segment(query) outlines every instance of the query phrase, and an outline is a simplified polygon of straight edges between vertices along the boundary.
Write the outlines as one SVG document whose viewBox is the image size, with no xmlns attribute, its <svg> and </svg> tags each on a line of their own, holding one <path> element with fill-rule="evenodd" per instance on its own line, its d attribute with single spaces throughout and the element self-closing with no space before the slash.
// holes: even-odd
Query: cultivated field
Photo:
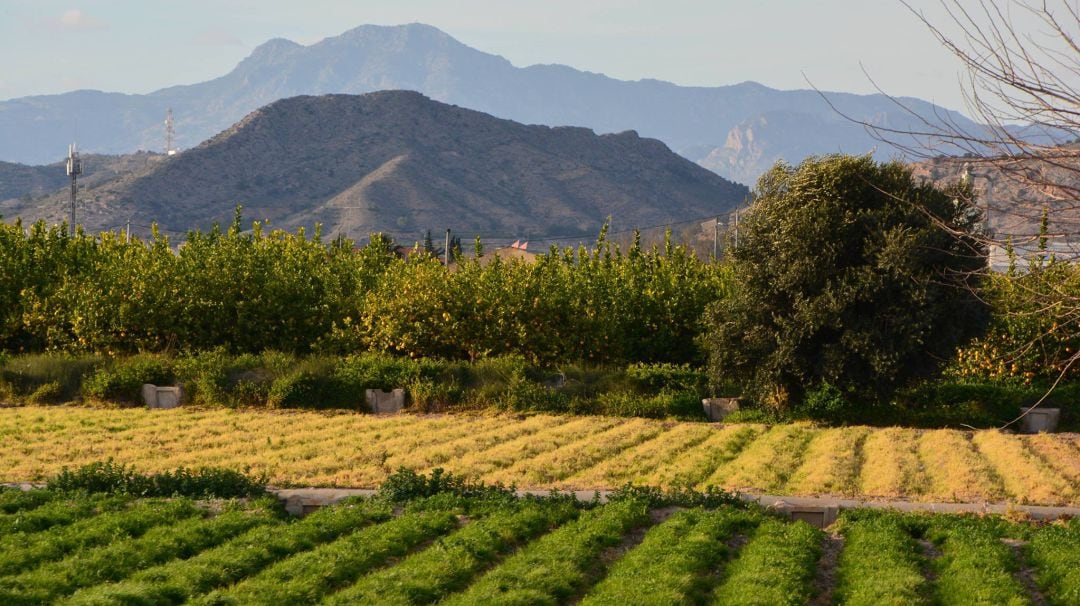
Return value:
<svg viewBox="0 0 1080 606">
<path fill-rule="evenodd" d="M 753 509 L 651 508 L 643 501 L 629 500 L 583 509 L 564 499 L 520 500 L 494 495 L 481 499 L 439 495 L 395 505 L 375 499 L 348 501 L 299 519 L 284 519 L 266 502 L 219 504 L 213 513 L 186 499 L 140 500 L 112 496 L 66 497 L 47 492 L 21 493 L 0 493 L 0 603 L 11 605 L 52 603 L 73 605 L 166 604 L 544 604 L 625 605 L 722 604 L 726 605 L 829 604 L 873 605 L 890 604 L 1080 604 L 1080 525 L 1075 522 L 1036 526 L 983 517 L 848 511 L 827 534 L 802 522 L 788 522 Z"/>
<path fill-rule="evenodd" d="M 273 483 L 284 486 L 374 487 L 399 466 L 421 471 L 439 467 L 487 481 L 514 484 L 521 488 L 612 489 L 628 482 L 658 486 L 722 487 L 772 494 L 873 496 L 928 501 L 1003 501 L 1043 505 L 1080 504 L 1080 438 L 1075 434 L 1022 436 L 983 431 L 851 428 L 821 429 L 805 425 L 714 425 L 635 419 L 557 416 L 374 416 L 345 413 L 177 409 L 172 411 L 114 410 L 73 407 L 24 407 L 0 409 L 0 481 L 44 481 L 65 467 L 110 459 L 151 473 L 183 466 L 220 466 L 268 473 Z"/>
</svg>

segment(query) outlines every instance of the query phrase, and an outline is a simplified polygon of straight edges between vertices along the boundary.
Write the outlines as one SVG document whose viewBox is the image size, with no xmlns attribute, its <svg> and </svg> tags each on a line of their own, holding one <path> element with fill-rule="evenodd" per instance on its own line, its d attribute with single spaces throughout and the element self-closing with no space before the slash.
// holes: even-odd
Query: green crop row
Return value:
<svg viewBox="0 0 1080 606">
<path fill-rule="evenodd" d="M 1030 560 L 1038 569 L 1037 582 L 1046 594 L 1048 603 L 1058 606 L 1080 606 L 1080 519 L 1073 519 L 1067 524 L 1057 524 L 1048 526 L 1035 533 L 1029 545 Z"/>
<path fill-rule="evenodd" d="M 1024 589 L 1014 577 L 1017 565 L 1013 552 L 990 525 L 964 520 L 968 523 L 957 523 L 949 525 L 942 531 L 932 531 L 930 537 L 941 546 L 942 555 L 933 562 L 938 575 L 935 586 L 938 602 L 944 606 L 1021 606 L 1029 604 Z"/>
<path fill-rule="evenodd" d="M 761 524 L 748 544 L 742 548 L 738 556 L 727 569 L 725 581 L 718 587 L 714 596 L 714 604 L 729 606 L 755 605 L 766 606 L 779 606 L 805 604 L 810 597 L 823 533 L 803 522 L 784 523 L 776 520 L 768 520 Z"/>
<path fill-rule="evenodd" d="M 860 516 L 857 520 L 845 520 L 841 531 L 845 542 L 839 559 L 837 595 L 841 604 L 856 606 L 908 606 L 928 603 L 928 586 L 923 571 L 925 563 L 918 544 L 894 514 Z"/>
<path fill-rule="evenodd" d="M 10 514 L 35 508 L 40 506 L 58 497 L 56 493 L 45 490 L 32 490 L 24 491 L 16 489 L 0 489 L 0 514 Z"/>
<path fill-rule="evenodd" d="M 317 602 L 324 596 L 353 582 L 363 574 L 382 565 L 391 558 L 403 556 L 416 546 L 456 528 L 458 521 L 455 514 L 443 510 L 421 513 L 407 513 L 390 521 L 360 530 L 335 541 L 278 562 L 259 573 L 225 589 L 214 591 L 192 602 L 200 604 L 308 604 Z"/>
<path fill-rule="evenodd" d="M 361 578 L 356 584 L 332 596 L 325 603 L 334 605 L 357 604 L 408 605 L 431 604 L 451 593 L 463 589 L 473 577 L 508 551 L 546 532 L 576 515 L 576 510 L 567 503 L 549 505 L 526 502 L 523 506 L 509 508 L 472 522 L 444 538 L 437 540 L 428 548 L 405 559 L 396 565 Z"/>
<path fill-rule="evenodd" d="M 254 510 L 239 510 L 229 511 L 208 519 L 200 518 L 185 520 L 174 525 L 154 528 L 138 538 L 88 550 L 18 575 L 0 578 L 0 603 L 10 606 L 50 603 L 81 588 L 121 580 L 140 570 L 174 558 L 188 557 L 214 546 L 259 524 L 265 524 L 274 519 L 267 507 Z"/>
<path fill-rule="evenodd" d="M 648 533 L 641 544 L 616 562 L 607 575 L 581 602 L 583 606 L 667 605 L 703 603 L 711 587 L 709 573 L 718 567 L 727 554 L 725 542 L 736 534 L 751 531 L 761 520 L 760 516 L 749 512 L 729 509 L 710 511 L 696 509 L 678 512 Z"/>
<path fill-rule="evenodd" d="M 50 499 L 33 508 L 0 515 L 0 537 L 15 533 L 33 533 L 64 525 L 99 514 L 104 511 L 114 510 L 126 505 L 128 499 L 124 497 L 102 497 L 87 498 L 79 497 L 67 499 Z"/>
<path fill-rule="evenodd" d="M 290 524 L 279 523 L 258 526 L 235 538 L 186 560 L 174 560 L 143 571 L 122 582 L 80 590 L 63 603 L 75 605 L 156 605 L 184 603 L 194 597 L 241 580 L 280 560 L 334 539 L 372 521 L 388 519 L 391 512 L 387 505 L 360 502 L 342 504 L 321 510 L 297 522 Z"/>
<path fill-rule="evenodd" d="M 533 542 L 486 574 L 464 592 L 453 596 L 444 602 L 448 605 L 477 604 L 563 604 L 583 587 L 606 549 L 618 545 L 625 533 L 648 522 L 647 508 L 642 501 L 628 500 L 607 505 L 582 514 L 577 521 L 566 525 Z"/>
<path fill-rule="evenodd" d="M 194 516 L 198 511 L 192 502 L 186 500 L 164 501 L 153 501 L 134 502 L 129 508 L 105 513 L 67 525 L 54 527 L 37 533 L 14 533 L 0 538 L 0 575 L 12 575 L 45 563 L 65 557 L 73 553 L 140 536 L 152 528 L 174 523 L 179 520 Z"/>
</svg>

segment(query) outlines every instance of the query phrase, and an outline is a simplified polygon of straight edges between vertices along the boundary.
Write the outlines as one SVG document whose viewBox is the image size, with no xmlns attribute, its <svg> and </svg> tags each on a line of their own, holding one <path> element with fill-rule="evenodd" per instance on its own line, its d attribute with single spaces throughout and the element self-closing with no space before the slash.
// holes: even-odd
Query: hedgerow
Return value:
<svg viewBox="0 0 1080 606">
<path fill-rule="evenodd" d="M 235 353 L 259 354 L 267 349 L 302 354 L 316 350 L 337 355 L 373 350 L 413 357 L 473 358 L 514 353 L 541 362 L 585 360 L 596 362 L 686 362 L 701 359 L 695 340 L 700 333 L 703 308 L 726 291 L 726 271 L 721 265 L 700 261 L 685 247 L 668 244 L 662 249 L 619 251 L 601 236 L 595 248 L 551 250 L 535 263 L 463 260 L 451 272 L 429 254 L 398 259 L 390 242 L 377 234 L 360 250 L 346 240 L 322 241 L 319 234 L 265 232 L 257 222 L 251 232 L 242 232 L 239 213 L 229 229 L 190 233 L 178 243 L 156 233 L 148 242 L 107 232 L 96 237 L 38 223 L 25 230 L 21 224 L 0 224 L 0 275 L 12 277 L 0 300 L 0 351 L 19 353 L 59 351 L 114 355 L 139 352 L 196 351 L 225 347 Z"/>
</svg>

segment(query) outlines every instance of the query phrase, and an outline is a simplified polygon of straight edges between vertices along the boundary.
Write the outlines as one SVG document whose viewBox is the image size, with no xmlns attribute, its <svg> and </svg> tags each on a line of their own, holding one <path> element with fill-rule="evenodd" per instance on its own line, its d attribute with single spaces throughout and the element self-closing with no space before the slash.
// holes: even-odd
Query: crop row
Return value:
<svg viewBox="0 0 1080 606">
<path fill-rule="evenodd" d="M 0 569 L 0 604 L 139 605 L 148 604 L 554 604 L 577 602 L 590 606 L 610 604 L 806 604 L 818 597 L 839 604 L 1023 604 L 1080 605 L 1080 520 L 1039 525 L 1010 522 L 1000 518 L 861 511 L 843 512 L 830 540 L 839 557 L 826 557 L 826 532 L 753 509 L 652 508 L 635 497 L 597 506 L 561 500 L 456 498 L 434 497 L 394 506 L 379 499 L 350 500 L 297 520 L 283 518 L 265 503 L 227 504 L 216 514 L 185 500 L 131 500 L 123 507 L 41 530 L 5 534 Z M 72 498 L 47 498 L 29 512 Z"/>
<path fill-rule="evenodd" d="M 98 461 L 110 458 L 148 472 L 164 471 L 167 466 L 219 466 L 267 474 L 276 485 L 377 486 L 398 466 L 425 472 L 437 467 L 490 482 L 499 481 L 525 488 L 595 489 L 616 488 L 628 482 L 654 486 L 718 487 L 771 494 L 824 494 L 902 498 L 926 501 L 1005 501 L 1046 505 L 1080 504 L 1080 442 L 1069 434 L 1025 436 L 996 432 L 855 427 L 824 429 L 801 424 L 716 426 L 696 423 L 603 417 L 428 415 L 405 415 L 387 418 L 361 415 L 263 411 L 189 410 L 160 411 L 25 407 L 0 410 L 0 478 L 9 481 L 35 481 L 53 476 L 72 460 Z M 19 510 L 19 502 L 0 499 L 0 530 L 4 529 L 6 510 Z"/>
</svg>

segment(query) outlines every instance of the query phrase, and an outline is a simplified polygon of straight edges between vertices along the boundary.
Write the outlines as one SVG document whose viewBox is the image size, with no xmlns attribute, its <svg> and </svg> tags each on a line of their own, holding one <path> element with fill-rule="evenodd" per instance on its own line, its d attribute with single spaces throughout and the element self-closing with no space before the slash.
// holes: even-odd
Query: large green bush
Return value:
<svg viewBox="0 0 1080 606">
<path fill-rule="evenodd" d="M 808 159 L 795 168 L 780 163 L 760 179 L 750 211 L 740 225 L 739 242 L 729 251 L 736 284 L 732 294 L 716 303 L 709 313 L 711 369 L 717 380 L 735 378 L 758 401 L 782 411 L 802 402 L 805 392 L 829 383 L 857 402 L 885 402 L 896 389 L 935 375 L 957 347 L 982 330 L 987 312 L 975 293 L 976 278 L 986 265 L 986 247 L 975 237 L 981 218 L 966 189 L 948 193 L 914 181 L 909 168 L 898 163 L 878 164 L 869 157 L 832 156 Z"/>
</svg>

